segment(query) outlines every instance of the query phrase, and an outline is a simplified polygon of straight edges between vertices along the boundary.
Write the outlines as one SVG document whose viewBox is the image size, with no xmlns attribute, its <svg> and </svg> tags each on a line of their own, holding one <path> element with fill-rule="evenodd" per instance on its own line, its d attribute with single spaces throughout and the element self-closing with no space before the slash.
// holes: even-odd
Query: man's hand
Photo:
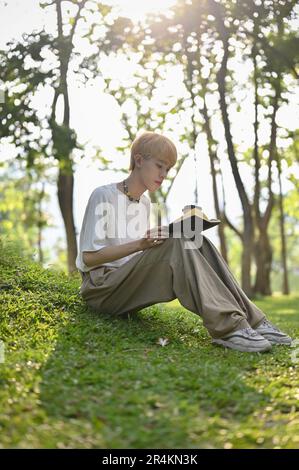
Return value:
<svg viewBox="0 0 299 470">
<path fill-rule="evenodd" d="M 168 237 L 169 239 L 169 230 L 168 226 L 158 226 L 151 229 L 147 230 L 143 238 L 140 239 L 140 250 L 144 250 L 161 245 Z"/>
</svg>

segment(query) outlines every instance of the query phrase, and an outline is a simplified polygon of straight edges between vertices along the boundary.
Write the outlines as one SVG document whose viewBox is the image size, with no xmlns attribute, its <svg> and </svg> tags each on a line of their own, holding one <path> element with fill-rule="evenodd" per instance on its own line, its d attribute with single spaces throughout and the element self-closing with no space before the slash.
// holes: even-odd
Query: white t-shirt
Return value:
<svg viewBox="0 0 299 470">
<path fill-rule="evenodd" d="M 131 201 L 123 192 L 119 190 L 116 183 L 111 183 L 94 189 L 90 197 L 85 212 L 82 224 L 79 241 L 79 251 L 76 260 L 76 265 L 79 270 L 86 272 L 92 269 L 84 264 L 82 255 L 83 251 L 97 251 L 105 247 L 118 245 L 130 242 L 143 237 L 150 226 L 150 212 L 151 202 L 145 195 L 141 195 L 139 203 Z M 142 250 L 121 258 L 102 265 L 119 267 Z"/>
</svg>

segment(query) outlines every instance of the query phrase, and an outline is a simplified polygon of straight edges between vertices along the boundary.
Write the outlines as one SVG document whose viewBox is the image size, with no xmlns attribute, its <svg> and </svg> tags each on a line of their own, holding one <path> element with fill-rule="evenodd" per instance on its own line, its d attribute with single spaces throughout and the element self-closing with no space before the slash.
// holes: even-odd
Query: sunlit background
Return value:
<svg viewBox="0 0 299 470">
<path fill-rule="evenodd" d="M 0 0 L 0 449 L 55 449 L 66 450 L 73 449 L 98 449 L 91 453 L 99 463 L 125 463 L 110 449 L 191 449 L 195 459 L 224 448 L 227 455 L 235 449 L 299 449 L 299 313 L 299 36 L 299 0 L 110 0 L 117 9 L 114 19 L 106 0 Z M 211 218 L 219 215 L 223 223 L 204 234 L 216 243 L 222 256 L 217 257 L 207 241 L 197 260 L 172 261 L 174 293 L 182 293 L 176 299 L 142 308 L 141 298 L 145 281 L 154 294 L 163 290 L 140 270 L 131 289 L 123 289 L 133 282 L 131 274 L 118 289 L 108 278 L 106 291 L 101 269 L 93 271 L 84 283 L 75 265 L 76 243 L 88 199 L 95 187 L 125 179 L 130 159 L 129 143 L 147 118 L 147 125 L 171 138 L 177 147 L 182 169 L 174 168 L 163 184 L 164 193 L 157 192 L 159 202 L 166 197 L 169 220 L 178 217 L 184 205 L 198 203 Z M 256 326 L 257 306 L 273 324 L 292 338 L 292 344 L 276 345 L 265 354 L 252 353 L 263 341 L 243 326 Z M 72 25 L 77 24 L 65 88 L 59 86 L 65 75 L 58 66 L 68 58 Z M 225 349 L 213 346 L 211 335 L 221 336 L 231 328 L 241 328 L 241 334 L 221 337 Z M 258 331 L 273 341 L 283 335 L 268 325 Z M 70 122 L 63 112 L 68 91 L 70 100 Z M 158 27 L 147 15 L 164 14 Z M 273 167 L 274 205 L 271 196 L 271 163 Z M 65 176 L 65 165 L 73 164 L 70 177 Z M 74 177 L 74 215 L 70 210 Z M 233 176 L 229 156 L 233 161 L 239 181 Z M 64 225 L 63 216 L 75 215 L 75 230 L 71 216 Z M 178 169 L 178 174 L 168 196 L 167 191 Z M 84 6 L 75 22 L 78 3 Z M 226 259 L 234 281 L 221 259 Z M 157 278 L 164 285 L 156 262 Z M 62 6 L 62 22 L 57 21 Z M 151 29 L 144 27 L 146 17 Z"/>
<path fill-rule="evenodd" d="M 79 233 L 87 200 L 95 187 L 123 179 L 125 174 L 99 170 L 99 166 L 93 158 L 94 148 L 100 146 L 107 157 L 113 159 L 116 165 L 124 167 L 129 165 L 129 153 L 120 156 L 116 148 L 121 145 L 124 132 L 121 124 L 119 107 L 114 98 L 103 91 L 103 81 L 100 76 L 85 86 L 74 77 L 70 82 L 71 126 L 77 131 L 79 142 L 85 146 L 85 157 L 77 162 L 75 173 L 74 203 L 76 228 Z M 194 193 L 195 179 L 198 184 L 198 202 L 210 217 L 215 216 L 208 154 L 205 135 L 200 135 L 197 142 L 195 173 L 193 154 L 187 159 L 174 184 L 168 199 L 170 219 L 180 215 L 182 206 L 194 202 Z M 11 0 L 0 2 L 1 7 L 0 26 L 0 47 L 5 45 L 9 39 L 20 39 L 23 33 L 44 28 L 48 33 L 55 33 L 55 17 L 39 7 L 39 0 Z M 252 98 L 249 94 L 244 95 L 252 65 L 236 55 L 230 63 L 239 86 L 235 91 L 236 97 L 243 100 L 241 109 L 231 111 L 232 130 L 234 139 L 241 151 L 253 145 L 252 125 L 254 118 L 254 112 Z M 152 0 L 148 1 L 126 0 L 110 0 L 110 3 L 116 5 L 121 13 L 136 22 L 142 20 L 147 13 L 160 12 L 169 15 L 169 8 L 175 4 L 175 0 Z M 57 246 L 64 247 L 64 230 L 57 200 L 55 185 L 47 188 L 51 195 L 49 208 L 55 227 L 44 230 L 44 245 L 51 248 L 53 259 L 50 264 L 54 261 Z M 242 212 L 238 196 L 228 160 L 223 158 L 222 170 L 226 185 L 230 189 L 227 193 L 227 210 L 231 220 L 237 221 Z M 287 104 L 279 109 L 277 119 L 278 125 L 294 130 L 299 127 L 299 95 L 298 91 L 292 95 L 291 104 Z M 134 70 L 134 60 L 125 63 L 120 59 L 107 60 L 102 62 L 102 70 L 105 75 L 105 68 L 111 77 L 119 78 L 121 69 L 121 79 L 125 84 Z M 169 72 L 161 89 L 161 96 L 164 92 L 184 97 L 183 76 L 179 65 Z M 35 98 L 34 105 L 42 117 L 48 110 L 52 99 L 46 89 Z M 219 155 L 226 155 L 226 147 L 222 126 L 214 127 L 215 136 L 219 141 Z M 261 122 L 259 133 L 260 143 L 267 142 L 269 135 L 269 128 L 267 122 Z M 240 170 L 247 188 L 253 183 L 251 174 L 245 166 L 240 165 Z M 1 159 L 14 155 L 14 147 L 1 145 Z M 178 139 L 178 133 L 174 132 L 166 133 L 177 145 L 179 152 L 183 150 L 183 144 Z M 218 244 L 216 229 L 211 229 L 208 236 Z M 290 189 L 290 183 L 283 177 L 283 191 Z M 76 47 L 84 51 L 85 43 L 77 41 Z M 217 109 L 219 103 L 211 101 L 208 107 Z"/>
</svg>

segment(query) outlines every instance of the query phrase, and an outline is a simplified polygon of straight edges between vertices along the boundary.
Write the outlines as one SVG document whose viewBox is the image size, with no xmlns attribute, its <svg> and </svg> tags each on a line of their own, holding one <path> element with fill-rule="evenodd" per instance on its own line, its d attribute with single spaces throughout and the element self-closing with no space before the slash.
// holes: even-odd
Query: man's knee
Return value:
<svg viewBox="0 0 299 470">
<path fill-rule="evenodd" d="M 162 251 L 174 249 L 174 245 L 175 246 L 179 249 L 188 250 L 195 250 L 199 249 L 202 245 L 203 241 L 203 237 L 201 236 L 195 236 L 193 240 L 189 238 L 185 237 L 183 234 L 179 237 L 170 237 L 166 239 L 165 240 L 160 246 L 159 244 L 159 249 L 164 250 Z"/>
<path fill-rule="evenodd" d="M 178 238 L 174 238 L 183 250 L 197 250 L 201 248 L 203 243 L 203 236 L 200 234 L 195 234 L 192 238 L 182 235 L 182 237 Z"/>
</svg>

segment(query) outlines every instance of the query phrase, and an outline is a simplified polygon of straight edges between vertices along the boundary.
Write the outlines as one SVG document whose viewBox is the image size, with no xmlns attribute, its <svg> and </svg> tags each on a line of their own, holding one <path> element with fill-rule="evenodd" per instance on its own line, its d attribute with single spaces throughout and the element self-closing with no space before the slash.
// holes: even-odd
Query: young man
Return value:
<svg viewBox="0 0 299 470">
<path fill-rule="evenodd" d="M 165 230 L 142 230 L 143 236 L 137 236 L 133 229 L 136 222 L 136 210 L 145 209 L 146 216 L 139 219 L 147 222 L 151 202 L 143 193 L 147 190 L 154 193 L 160 186 L 177 159 L 177 152 L 174 144 L 166 137 L 154 132 L 145 132 L 133 142 L 131 150 L 130 174 L 124 181 L 109 184 L 96 188 L 91 195 L 87 205 L 80 235 L 80 246 L 76 264 L 81 273 L 83 281 L 80 292 L 88 305 L 100 313 L 116 315 L 137 311 L 147 306 L 177 298 L 185 308 L 201 316 L 214 344 L 245 352 L 260 352 L 270 350 L 272 344 L 290 344 L 292 340 L 267 320 L 263 312 L 249 300 L 235 279 L 221 255 L 209 239 L 203 236 L 201 247 L 190 249 L 185 248 L 186 238 L 169 238 Z M 142 226 L 148 228 L 148 223 Z M 130 228 L 131 234 L 126 230 Z"/>
</svg>

